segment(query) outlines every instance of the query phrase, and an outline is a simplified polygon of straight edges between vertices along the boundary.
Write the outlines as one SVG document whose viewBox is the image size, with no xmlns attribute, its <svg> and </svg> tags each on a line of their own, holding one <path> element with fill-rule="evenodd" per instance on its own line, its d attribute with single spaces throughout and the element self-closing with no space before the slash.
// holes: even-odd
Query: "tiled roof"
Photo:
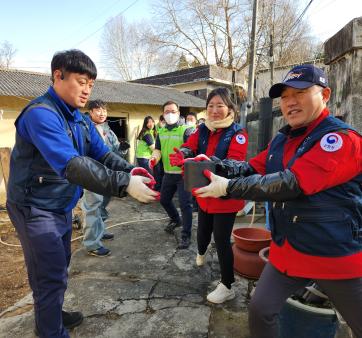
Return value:
<svg viewBox="0 0 362 338">
<path fill-rule="evenodd" d="M 101 80 L 97 79 L 95 86 L 92 92 L 91 99 L 101 99 L 109 103 L 139 104 L 150 105 L 161 105 L 168 100 L 172 100 L 176 102 L 181 106 L 186 107 L 205 108 L 205 101 L 194 96 L 184 93 L 172 88 L 117 81 Z M 51 82 L 49 74 L 37 73 L 18 70 L 0 70 L 0 96 L 36 97 L 42 95 L 47 89 Z"/>
</svg>

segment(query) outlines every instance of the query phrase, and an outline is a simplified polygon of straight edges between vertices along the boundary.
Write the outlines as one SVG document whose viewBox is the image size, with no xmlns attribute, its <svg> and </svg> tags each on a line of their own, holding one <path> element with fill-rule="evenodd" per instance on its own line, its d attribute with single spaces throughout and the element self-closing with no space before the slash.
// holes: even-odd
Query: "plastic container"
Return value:
<svg viewBox="0 0 362 338">
<path fill-rule="evenodd" d="M 298 301 L 291 298 L 288 298 L 279 316 L 279 325 L 280 329 L 279 338 L 303 338 L 307 337 L 320 338 L 334 338 L 338 327 L 338 322 L 337 317 L 333 309 L 328 308 L 320 308 L 303 304 Z"/>
<path fill-rule="evenodd" d="M 202 173 L 205 169 L 209 170 L 215 174 L 215 163 L 211 161 L 200 161 L 198 162 L 189 160 L 184 163 L 184 186 L 185 190 L 191 192 L 193 188 L 203 187 L 209 184 L 210 182 L 206 176 Z"/>
</svg>

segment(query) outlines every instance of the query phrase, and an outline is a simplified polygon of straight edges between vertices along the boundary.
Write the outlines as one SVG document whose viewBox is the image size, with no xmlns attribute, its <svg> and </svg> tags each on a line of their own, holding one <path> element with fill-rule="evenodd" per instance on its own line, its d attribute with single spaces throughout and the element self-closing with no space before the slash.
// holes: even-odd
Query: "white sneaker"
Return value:
<svg viewBox="0 0 362 338">
<path fill-rule="evenodd" d="M 220 282 L 217 286 L 216 289 L 209 294 L 207 296 L 207 300 L 212 303 L 219 304 L 232 299 L 235 297 L 235 293 L 232 289 L 228 289 L 224 284 Z"/>
<path fill-rule="evenodd" d="M 203 266 L 205 263 L 205 258 L 206 254 L 203 255 L 197 254 L 196 261 L 196 265 L 199 266 Z"/>
<path fill-rule="evenodd" d="M 205 263 L 205 259 L 208 252 L 211 247 L 211 244 L 209 244 L 204 255 L 200 255 L 198 252 L 196 259 L 196 265 L 199 266 L 203 266 Z"/>
</svg>

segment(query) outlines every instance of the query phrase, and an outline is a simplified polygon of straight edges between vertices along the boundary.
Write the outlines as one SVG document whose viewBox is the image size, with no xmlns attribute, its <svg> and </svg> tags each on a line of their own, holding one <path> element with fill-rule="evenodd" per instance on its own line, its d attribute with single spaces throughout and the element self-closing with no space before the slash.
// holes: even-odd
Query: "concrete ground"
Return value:
<svg viewBox="0 0 362 338">
<path fill-rule="evenodd" d="M 143 205 L 129 198 L 113 200 L 110 205 L 111 219 L 107 222 L 115 236 L 115 240 L 104 243 L 112 251 L 112 255 L 104 258 L 89 256 L 83 248 L 76 251 L 72 258 L 69 276 L 69 284 L 65 299 L 64 309 L 82 311 L 85 318 L 82 325 L 70 331 L 70 337 L 93 338 L 165 337 L 179 338 L 184 337 L 197 338 L 201 337 L 218 338 L 250 338 L 247 325 L 248 281 L 236 275 L 234 287 L 237 298 L 220 305 L 212 305 L 206 301 L 206 295 L 215 288 L 220 278 L 216 251 L 214 247 L 209 251 L 206 265 L 200 268 L 196 266 L 195 259 L 197 251 L 195 241 L 197 216 L 194 212 L 192 244 L 188 250 L 176 250 L 180 235 L 180 229 L 173 235 L 166 234 L 163 229 L 168 220 L 160 204 Z M 31 294 L 0 315 L 0 338 L 26 338 L 35 337 L 33 333 L 34 325 Z M 236 226 L 247 226 L 251 219 L 237 217 Z"/>
<path fill-rule="evenodd" d="M 197 214 L 194 213 L 192 244 L 188 250 L 176 250 L 180 235 L 180 229 L 172 236 L 163 231 L 163 226 L 169 222 L 160 204 L 143 205 L 129 198 L 113 200 L 110 206 L 111 219 L 106 224 L 110 226 L 120 223 L 127 223 L 112 227 L 111 231 L 115 234 L 115 240 L 103 243 L 112 250 L 111 256 L 103 258 L 89 256 L 83 248 L 73 254 L 70 268 L 68 289 L 65 296 L 64 310 L 81 310 L 85 317 L 82 325 L 70 331 L 70 337 L 94 338 L 101 337 L 113 338 L 128 337 L 216 337 L 220 338 L 225 337 L 245 338 L 249 337 L 247 326 L 247 304 L 246 297 L 248 282 L 239 276 L 234 286 L 237 295 L 235 299 L 221 305 L 212 305 L 206 301 L 206 295 L 215 288 L 219 279 L 219 267 L 214 246 L 209 252 L 206 265 L 200 268 L 195 265 L 196 250 L 196 234 Z M 0 316 L 0 337 L 22 338 L 35 337 L 33 333 L 34 325 L 31 294 L 14 307 L 6 310 L 6 314 Z"/>
</svg>

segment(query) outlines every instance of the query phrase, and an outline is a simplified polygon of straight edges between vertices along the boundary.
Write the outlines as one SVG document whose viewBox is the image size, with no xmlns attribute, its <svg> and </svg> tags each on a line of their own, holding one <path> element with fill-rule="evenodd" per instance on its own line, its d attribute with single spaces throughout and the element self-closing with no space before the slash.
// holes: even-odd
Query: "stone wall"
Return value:
<svg viewBox="0 0 362 338">
<path fill-rule="evenodd" d="M 331 101 L 330 99 L 329 106 L 334 115 L 342 116 L 346 122 L 350 124 L 360 132 L 362 132 L 362 40 L 362 17 L 354 19 L 332 37 L 325 42 L 325 61 L 329 68 L 328 74 L 329 84 L 332 90 Z"/>
</svg>

